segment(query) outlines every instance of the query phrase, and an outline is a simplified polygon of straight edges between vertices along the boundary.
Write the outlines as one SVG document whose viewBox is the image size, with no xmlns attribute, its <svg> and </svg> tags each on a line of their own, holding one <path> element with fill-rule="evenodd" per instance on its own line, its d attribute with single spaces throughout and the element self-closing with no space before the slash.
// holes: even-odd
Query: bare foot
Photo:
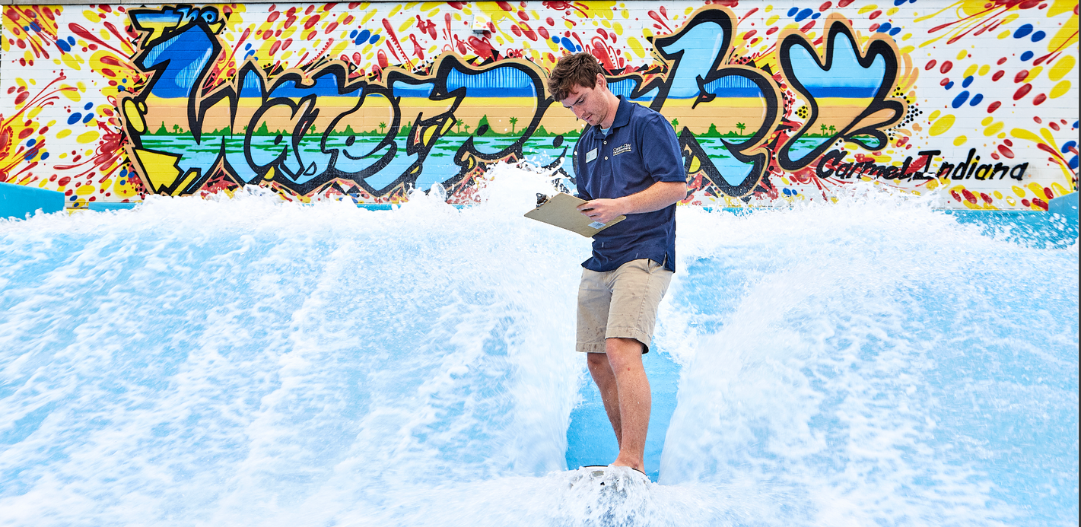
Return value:
<svg viewBox="0 0 1081 527">
<path fill-rule="evenodd" d="M 629 461 L 625 460 L 621 455 L 609 466 L 627 467 L 642 473 L 644 474 L 644 464 L 641 460 L 633 461 Z"/>
</svg>

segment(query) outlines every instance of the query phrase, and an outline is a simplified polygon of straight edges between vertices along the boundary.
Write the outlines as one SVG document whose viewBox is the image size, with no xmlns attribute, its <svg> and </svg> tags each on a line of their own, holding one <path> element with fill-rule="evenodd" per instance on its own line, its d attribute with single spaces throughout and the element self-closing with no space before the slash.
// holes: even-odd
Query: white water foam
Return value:
<svg viewBox="0 0 1081 527">
<path fill-rule="evenodd" d="M 484 190 L 485 204 L 460 210 L 421 192 L 395 211 L 366 211 L 341 202 L 290 204 L 256 191 L 221 200 L 153 198 L 132 211 L 43 216 L 0 224 L 0 525 L 1016 525 L 1077 524 L 1077 245 L 1065 250 L 1032 249 L 985 237 L 921 202 L 869 192 L 839 202 L 745 215 L 679 209 L 679 271 L 663 305 L 656 346 L 683 365 L 675 414 L 668 429 L 659 483 L 607 503 L 594 489 L 572 488 L 564 466 L 565 434 L 585 368 L 573 349 L 578 264 L 589 255 L 588 240 L 520 217 L 552 183 L 532 169 L 498 166 Z"/>
</svg>

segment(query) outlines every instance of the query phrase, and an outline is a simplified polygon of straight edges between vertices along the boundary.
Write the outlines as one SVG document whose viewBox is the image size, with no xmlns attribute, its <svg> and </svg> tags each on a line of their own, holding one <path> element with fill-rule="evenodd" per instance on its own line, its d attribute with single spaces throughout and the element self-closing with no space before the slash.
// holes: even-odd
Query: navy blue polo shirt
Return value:
<svg viewBox="0 0 1081 527">
<path fill-rule="evenodd" d="M 621 96 L 613 124 L 606 135 L 597 127 L 591 125 L 583 133 L 575 147 L 574 166 L 579 197 L 586 200 L 619 198 L 645 190 L 657 182 L 686 182 L 686 177 L 680 148 L 673 128 L 660 113 L 625 99 Z M 646 258 L 662 264 L 669 270 L 675 272 L 675 203 L 658 211 L 627 215 L 626 219 L 594 236 L 592 257 L 584 262 L 583 267 L 598 272 L 610 271 L 629 261 Z"/>
</svg>

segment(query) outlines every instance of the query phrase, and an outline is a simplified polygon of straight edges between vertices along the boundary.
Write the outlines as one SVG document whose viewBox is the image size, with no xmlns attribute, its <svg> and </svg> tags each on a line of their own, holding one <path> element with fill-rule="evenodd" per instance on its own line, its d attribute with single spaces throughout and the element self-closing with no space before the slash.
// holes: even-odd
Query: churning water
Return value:
<svg viewBox="0 0 1081 527">
<path fill-rule="evenodd" d="M 991 237 L 917 201 L 870 192 L 838 202 L 740 216 L 685 207 L 679 209 L 679 269 L 662 307 L 655 352 L 678 365 L 677 386 L 653 386 L 676 395 L 655 485 L 615 493 L 571 486 L 565 468 L 571 417 L 587 379 L 582 358 L 573 352 L 575 293 L 589 240 L 521 218 L 543 179 L 502 166 L 486 189 L 488 203 L 459 210 L 420 194 L 396 211 L 367 211 L 339 201 L 297 206 L 258 193 L 229 200 L 152 199 L 134 210 L 0 222 L 0 525 L 229 525 L 329 526 L 334 525 L 657 525 L 1078 525 L 1078 248 L 1031 247 Z"/>
</svg>

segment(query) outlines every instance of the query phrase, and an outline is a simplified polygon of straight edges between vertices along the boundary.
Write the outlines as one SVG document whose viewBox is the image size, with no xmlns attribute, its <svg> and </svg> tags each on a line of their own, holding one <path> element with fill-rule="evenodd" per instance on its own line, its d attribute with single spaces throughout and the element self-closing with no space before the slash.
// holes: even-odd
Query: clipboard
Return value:
<svg viewBox="0 0 1081 527">
<path fill-rule="evenodd" d="M 593 221 L 587 216 L 582 213 L 576 208 L 587 201 L 566 193 L 559 193 L 543 201 L 534 209 L 528 212 L 524 216 L 531 219 L 539 221 L 574 232 L 585 237 L 591 237 L 609 227 L 625 219 L 625 215 L 620 215 L 606 224 Z M 538 194 L 538 198 L 543 198 L 543 195 Z"/>
</svg>

